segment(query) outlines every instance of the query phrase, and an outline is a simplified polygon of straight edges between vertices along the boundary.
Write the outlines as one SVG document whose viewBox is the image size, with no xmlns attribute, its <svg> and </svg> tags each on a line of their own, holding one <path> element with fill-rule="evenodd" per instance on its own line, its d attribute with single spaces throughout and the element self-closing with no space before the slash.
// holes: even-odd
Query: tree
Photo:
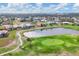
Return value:
<svg viewBox="0 0 79 59">
<path fill-rule="evenodd" d="M 32 48 L 32 42 L 31 44 L 32 40 L 31 38 L 27 38 L 27 40 L 29 43 L 29 47 Z"/>
</svg>

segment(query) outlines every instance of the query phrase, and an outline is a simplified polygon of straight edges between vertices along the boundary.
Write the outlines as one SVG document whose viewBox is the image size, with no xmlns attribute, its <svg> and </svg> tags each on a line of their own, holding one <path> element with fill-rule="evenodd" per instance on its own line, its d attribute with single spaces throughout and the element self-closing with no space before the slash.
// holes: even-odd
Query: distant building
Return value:
<svg viewBox="0 0 79 59">
<path fill-rule="evenodd" d="M 34 27 L 34 25 L 30 23 L 21 23 L 19 26 L 19 27 L 24 28 L 26 29 L 27 27 L 27 29 L 33 27 Z"/>
<path fill-rule="evenodd" d="M 34 25 L 37 27 L 42 27 L 47 25 L 42 22 L 38 22 Z"/>
<path fill-rule="evenodd" d="M 11 25 L 3 25 L 4 29 L 7 30 L 12 30 L 13 28 L 13 26 Z"/>
<path fill-rule="evenodd" d="M 79 18 L 75 17 L 70 18 L 73 19 L 75 24 L 79 24 Z"/>
<path fill-rule="evenodd" d="M 6 25 L 10 24 L 9 21 L 4 21 L 4 23 L 3 21 L 1 25 Z"/>
<path fill-rule="evenodd" d="M 7 21 L 8 19 L 9 18 L 3 17 L 3 21 Z"/>
<path fill-rule="evenodd" d="M 45 17 L 41 19 L 42 22 L 46 22 L 47 21 L 47 17 L 46 19 Z"/>
<path fill-rule="evenodd" d="M 33 21 L 41 21 L 42 19 L 42 17 L 33 17 L 33 19 L 32 17 Z"/>
<path fill-rule="evenodd" d="M 20 26 L 18 25 L 13 25 L 13 28 L 16 29 Z"/>
</svg>

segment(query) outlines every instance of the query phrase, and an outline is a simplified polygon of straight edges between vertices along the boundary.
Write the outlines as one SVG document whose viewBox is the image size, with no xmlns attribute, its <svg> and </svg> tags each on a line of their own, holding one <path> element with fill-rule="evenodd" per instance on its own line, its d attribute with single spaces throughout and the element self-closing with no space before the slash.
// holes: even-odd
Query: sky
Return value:
<svg viewBox="0 0 79 59">
<path fill-rule="evenodd" d="M 79 3 L 0 3 L 0 13 L 79 13 Z"/>
</svg>

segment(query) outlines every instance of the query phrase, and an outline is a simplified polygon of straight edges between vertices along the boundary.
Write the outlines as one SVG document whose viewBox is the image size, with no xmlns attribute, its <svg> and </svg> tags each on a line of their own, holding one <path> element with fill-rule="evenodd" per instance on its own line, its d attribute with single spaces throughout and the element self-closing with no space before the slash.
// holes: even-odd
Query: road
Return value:
<svg viewBox="0 0 79 59">
<path fill-rule="evenodd" d="M 23 41 L 22 41 L 20 33 L 22 31 L 18 31 L 17 33 L 16 31 L 16 35 L 18 38 L 19 43 L 17 47 L 11 50 L 0 54 L 0 56 L 13 52 L 17 50 L 18 48 L 19 50 L 19 47 L 23 45 Z"/>
</svg>

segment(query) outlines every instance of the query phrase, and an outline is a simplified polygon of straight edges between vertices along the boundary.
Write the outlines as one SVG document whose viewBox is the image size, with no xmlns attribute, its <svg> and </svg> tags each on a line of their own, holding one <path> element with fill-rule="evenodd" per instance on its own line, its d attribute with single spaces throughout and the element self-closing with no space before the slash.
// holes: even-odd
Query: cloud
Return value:
<svg viewBox="0 0 79 59">
<path fill-rule="evenodd" d="M 79 3 L 75 3 L 73 7 L 79 7 Z"/>
<path fill-rule="evenodd" d="M 67 4 L 68 3 L 63 3 L 65 4 L 59 4 L 57 7 L 53 8 L 53 11 L 55 11 L 65 7 Z"/>
<path fill-rule="evenodd" d="M 33 3 L 35 4 L 31 3 L 8 3 L 8 5 L 6 6 L 1 5 L 0 12 L 1 13 L 54 13 L 59 12 L 57 13 L 65 12 L 69 11 L 68 12 L 72 11 L 75 12 L 78 11 L 79 8 L 78 7 L 74 7 L 75 6 L 79 6 L 79 4 L 73 4 L 73 7 L 74 8 L 68 9 L 70 8 L 69 5 L 70 4 L 64 3 L 57 4 L 53 3 L 52 4 L 48 3 L 47 2 L 47 6 L 46 4 L 42 3 Z M 45 7 L 43 6 L 45 5 Z M 75 11 L 75 10 L 76 10 L 77 11 Z"/>
<path fill-rule="evenodd" d="M 42 7 L 43 3 L 36 3 L 37 8 L 38 7 Z"/>
<path fill-rule="evenodd" d="M 63 9 L 64 11 L 63 7 L 64 9 L 67 4 L 59 4 L 52 7 L 53 6 L 51 6 L 47 8 L 46 12 L 51 13 L 60 12 L 57 10 Z"/>
</svg>

